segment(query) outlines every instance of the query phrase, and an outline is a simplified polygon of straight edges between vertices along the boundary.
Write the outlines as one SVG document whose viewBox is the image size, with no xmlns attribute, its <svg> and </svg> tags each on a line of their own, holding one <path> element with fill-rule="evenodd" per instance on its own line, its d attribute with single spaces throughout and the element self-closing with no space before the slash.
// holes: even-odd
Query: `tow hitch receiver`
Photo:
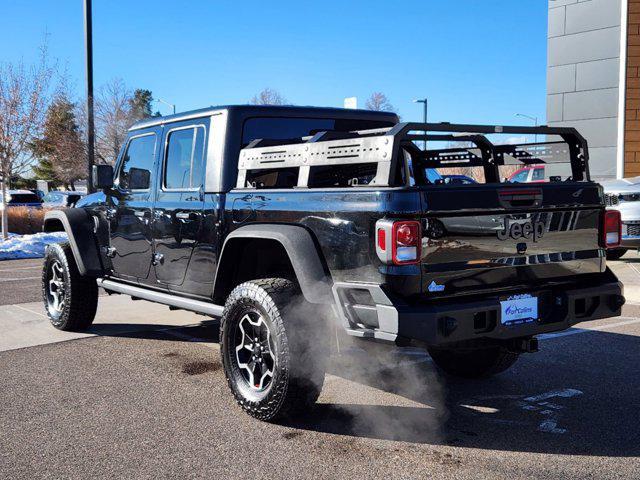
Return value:
<svg viewBox="0 0 640 480">
<path fill-rule="evenodd" d="M 525 338 L 515 339 L 510 342 L 509 349 L 515 353 L 535 353 L 539 351 L 538 339 L 534 337 L 529 338 Z"/>
</svg>

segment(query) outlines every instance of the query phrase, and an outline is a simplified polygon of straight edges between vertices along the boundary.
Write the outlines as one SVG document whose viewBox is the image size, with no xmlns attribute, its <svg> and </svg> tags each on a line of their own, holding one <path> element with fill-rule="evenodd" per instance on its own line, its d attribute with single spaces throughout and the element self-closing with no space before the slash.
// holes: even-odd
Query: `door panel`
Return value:
<svg viewBox="0 0 640 480">
<path fill-rule="evenodd" d="M 183 282 L 193 250 L 197 243 L 202 221 L 202 213 L 203 203 L 198 192 L 185 193 L 181 192 L 159 192 L 154 211 L 154 224 L 155 270 L 158 281 L 173 285 L 179 285 Z"/>
<path fill-rule="evenodd" d="M 206 153 L 206 141 L 208 122 L 199 118 L 197 121 L 177 123 L 166 130 L 163 141 L 164 149 L 158 171 L 159 187 L 154 206 L 153 231 L 155 273 L 158 282 L 174 286 L 182 286 L 194 250 L 200 239 L 203 219 L 204 197 L 202 187 L 204 175 L 204 161 Z"/>
<path fill-rule="evenodd" d="M 152 237 L 151 233 L 152 195 L 154 180 L 155 163 L 161 129 L 155 127 L 130 137 L 124 150 L 118 166 L 110 220 L 110 241 L 112 260 L 115 275 L 129 279 L 146 279 L 149 275 L 152 256 Z"/>
<path fill-rule="evenodd" d="M 205 198 L 203 215 L 199 238 L 192 254 L 184 281 L 181 286 L 172 287 L 173 291 L 187 292 L 194 295 L 211 298 L 213 291 L 218 252 L 220 246 L 218 241 L 221 216 L 220 214 L 224 200 L 224 196 L 220 194 L 206 194 Z"/>
</svg>

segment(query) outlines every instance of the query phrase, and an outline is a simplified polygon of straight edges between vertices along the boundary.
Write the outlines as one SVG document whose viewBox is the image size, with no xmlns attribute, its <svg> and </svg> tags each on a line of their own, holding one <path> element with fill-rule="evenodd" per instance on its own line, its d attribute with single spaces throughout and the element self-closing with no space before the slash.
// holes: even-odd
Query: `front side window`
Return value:
<svg viewBox="0 0 640 480">
<path fill-rule="evenodd" d="M 124 154 L 118 178 L 120 188 L 134 190 L 144 190 L 149 189 L 150 185 L 151 171 L 153 170 L 156 136 L 155 134 L 143 135 L 145 136 L 133 137 L 130 141 Z"/>
<path fill-rule="evenodd" d="M 202 185 L 204 152 L 204 139 L 205 131 L 203 126 L 192 127 L 180 129 L 169 132 L 167 140 L 167 146 L 164 173 L 164 188 L 169 190 L 182 189 L 197 189 Z"/>
</svg>

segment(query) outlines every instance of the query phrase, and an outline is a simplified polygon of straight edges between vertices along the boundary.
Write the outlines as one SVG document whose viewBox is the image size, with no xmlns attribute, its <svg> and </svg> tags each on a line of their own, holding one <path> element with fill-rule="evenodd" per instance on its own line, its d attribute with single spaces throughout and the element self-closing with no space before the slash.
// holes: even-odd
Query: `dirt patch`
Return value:
<svg viewBox="0 0 640 480">
<path fill-rule="evenodd" d="M 292 439 L 302 435 L 302 432 L 294 431 L 290 432 L 286 432 L 282 434 L 282 437 L 285 439 Z"/>
<path fill-rule="evenodd" d="M 210 371 L 215 371 L 220 368 L 220 364 L 216 362 L 210 362 L 198 361 L 196 362 L 190 362 L 183 365 L 182 372 L 188 375 L 198 375 L 203 374 Z"/>
</svg>

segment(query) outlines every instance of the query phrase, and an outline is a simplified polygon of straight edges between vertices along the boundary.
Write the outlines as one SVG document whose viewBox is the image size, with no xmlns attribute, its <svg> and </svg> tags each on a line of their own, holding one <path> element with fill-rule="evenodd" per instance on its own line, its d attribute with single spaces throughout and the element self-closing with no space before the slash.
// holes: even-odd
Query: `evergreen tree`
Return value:
<svg viewBox="0 0 640 480">
<path fill-rule="evenodd" d="M 129 99 L 130 115 L 131 121 L 135 122 L 152 116 L 152 105 L 153 98 L 151 90 L 141 89 L 136 89 L 133 94 L 133 96 Z"/>
<path fill-rule="evenodd" d="M 32 167 L 34 177 L 40 180 L 45 180 L 49 182 L 51 186 L 58 186 L 60 183 L 56 176 L 56 175 L 50 160 L 46 157 L 38 157 L 38 163 Z"/>
<path fill-rule="evenodd" d="M 75 106 L 64 94 L 60 94 L 53 100 L 46 113 L 42 135 L 31 142 L 30 147 L 33 154 L 39 162 L 34 171 L 37 177 L 70 187 L 74 190 L 74 182 L 86 176 L 86 159 L 85 146 L 76 119 L 74 110 Z"/>
</svg>

